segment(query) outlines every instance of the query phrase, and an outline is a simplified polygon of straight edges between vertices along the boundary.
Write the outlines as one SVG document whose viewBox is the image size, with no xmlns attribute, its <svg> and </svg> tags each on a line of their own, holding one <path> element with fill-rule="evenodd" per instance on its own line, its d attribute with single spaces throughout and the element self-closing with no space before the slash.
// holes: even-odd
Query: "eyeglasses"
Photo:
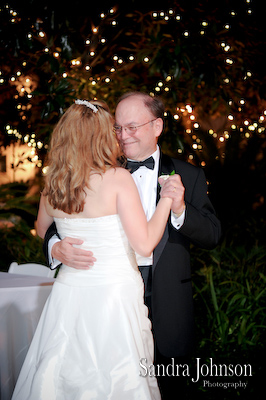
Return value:
<svg viewBox="0 0 266 400">
<path fill-rule="evenodd" d="M 138 129 L 143 126 L 147 125 L 147 124 L 152 122 L 156 120 L 157 118 L 154 119 L 149 121 L 143 124 L 138 125 L 134 125 L 122 126 L 114 125 L 113 130 L 114 132 L 117 136 L 122 134 L 122 129 L 124 128 L 126 132 L 130 135 L 132 135 L 136 133 L 137 129 Z"/>
</svg>

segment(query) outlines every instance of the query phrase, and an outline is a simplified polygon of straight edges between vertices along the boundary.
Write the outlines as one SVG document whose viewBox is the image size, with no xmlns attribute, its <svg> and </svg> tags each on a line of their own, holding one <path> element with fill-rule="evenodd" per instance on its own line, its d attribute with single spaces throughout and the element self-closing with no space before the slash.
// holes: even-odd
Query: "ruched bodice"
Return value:
<svg viewBox="0 0 266 400">
<path fill-rule="evenodd" d="M 58 276 L 58 280 L 67 284 L 74 285 L 77 281 L 77 285 L 105 284 L 109 281 L 111 283 L 119 280 L 129 278 L 133 276 L 138 279 L 135 274 L 139 275 L 135 254 L 129 243 L 122 226 L 119 216 L 115 214 L 96 218 L 54 218 L 60 238 L 70 237 L 83 240 L 83 244 L 77 247 L 91 251 L 96 259 L 95 265 L 86 270 L 77 270 L 63 265 Z"/>
<path fill-rule="evenodd" d="M 115 257 L 123 257 L 126 255 L 130 255 L 134 254 L 123 229 L 122 224 L 118 215 L 116 214 L 94 218 L 54 218 L 60 238 L 69 237 L 82 239 L 84 242 L 80 247 L 87 250 L 90 250 L 94 253 L 97 260 L 102 262 L 111 261 L 115 263 Z"/>
</svg>

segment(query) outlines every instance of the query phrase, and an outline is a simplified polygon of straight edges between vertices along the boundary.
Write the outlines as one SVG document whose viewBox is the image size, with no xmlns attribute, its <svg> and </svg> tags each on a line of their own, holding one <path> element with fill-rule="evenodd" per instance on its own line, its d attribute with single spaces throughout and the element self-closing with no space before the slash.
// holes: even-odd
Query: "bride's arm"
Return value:
<svg viewBox="0 0 266 400">
<path fill-rule="evenodd" d="M 36 227 L 37 225 L 37 234 L 42 238 L 44 238 L 46 232 L 48 228 L 49 228 L 53 221 L 53 217 L 48 214 L 47 211 L 45 204 L 46 200 L 47 201 L 43 194 L 41 196 L 38 213 Z"/>
<path fill-rule="evenodd" d="M 137 253 L 145 257 L 149 256 L 160 240 L 163 234 L 169 215 L 172 203 L 172 199 L 166 198 L 161 198 L 157 204 L 156 211 L 148 223 L 142 206 L 137 188 L 133 179 L 128 171 L 122 169 L 119 187 L 117 194 L 117 210 L 121 220 L 124 229 L 132 247 Z"/>
</svg>

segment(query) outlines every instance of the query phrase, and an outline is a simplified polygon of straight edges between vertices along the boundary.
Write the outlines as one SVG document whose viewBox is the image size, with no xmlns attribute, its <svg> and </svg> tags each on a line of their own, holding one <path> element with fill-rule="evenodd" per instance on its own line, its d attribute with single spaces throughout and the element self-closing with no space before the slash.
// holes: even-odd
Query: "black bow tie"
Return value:
<svg viewBox="0 0 266 400">
<path fill-rule="evenodd" d="M 127 163 L 127 169 L 129 169 L 131 173 L 135 172 L 139 167 L 144 166 L 148 168 L 153 170 L 155 165 L 155 162 L 152 156 L 147 159 L 141 162 L 128 160 Z"/>
</svg>

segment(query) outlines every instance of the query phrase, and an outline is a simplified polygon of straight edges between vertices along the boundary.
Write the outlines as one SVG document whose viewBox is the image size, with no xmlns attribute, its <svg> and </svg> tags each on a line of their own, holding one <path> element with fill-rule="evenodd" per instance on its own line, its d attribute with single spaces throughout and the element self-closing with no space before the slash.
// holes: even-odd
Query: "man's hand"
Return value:
<svg viewBox="0 0 266 400">
<path fill-rule="evenodd" d="M 89 267 L 93 266 L 96 260 L 93 256 L 92 252 L 77 248 L 72 245 L 80 245 L 84 242 L 81 240 L 67 237 L 62 240 L 54 244 L 52 248 L 51 253 L 52 257 L 66 265 L 73 268 L 80 269 L 89 269 Z"/>
<path fill-rule="evenodd" d="M 173 201 L 171 209 L 177 216 L 181 215 L 185 208 L 185 204 L 184 199 L 185 189 L 182 182 L 180 175 L 176 174 L 168 177 L 166 180 L 162 181 L 163 178 L 164 180 L 164 176 L 159 178 L 159 182 L 161 183 L 162 188 L 160 194 L 161 197 L 170 197 Z"/>
</svg>

